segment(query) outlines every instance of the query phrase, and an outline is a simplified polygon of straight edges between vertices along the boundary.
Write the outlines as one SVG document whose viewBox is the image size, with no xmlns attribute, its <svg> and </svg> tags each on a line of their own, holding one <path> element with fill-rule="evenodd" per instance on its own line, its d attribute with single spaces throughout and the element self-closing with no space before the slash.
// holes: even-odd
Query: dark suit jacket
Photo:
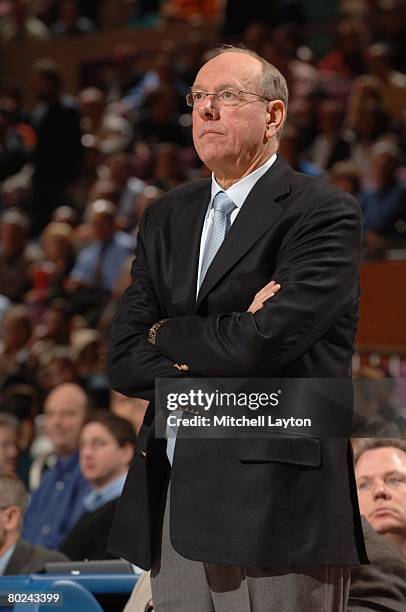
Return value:
<svg viewBox="0 0 406 612">
<path fill-rule="evenodd" d="M 366 519 L 362 517 L 366 548 L 371 564 L 357 567 L 352 569 L 348 608 L 348 612 L 362 612 L 376 610 L 383 612 L 403 612 L 406 607 L 406 559 L 401 553 L 386 542 L 384 538 L 373 530 Z"/>
<path fill-rule="evenodd" d="M 252 189 L 207 273 L 196 302 L 196 283 L 201 231 L 210 196 L 210 180 L 203 180 L 177 189 L 150 206 L 141 223 L 132 284 L 124 295 L 113 323 L 107 374 L 113 388 L 130 395 L 153 398 L 154 377 L 183 376 L 173 366 L 174 362 L 188 364 L 194 377 L 349 377 L 358 310 L 358 262 L 360 247 L 360 212 L 355 200 L 325 181 L 296 173 L 280 157 Z M 353 473 L 351 452 L 346 439 L 323 440 L 310 436 L 276 436 L 272 439 L 208 440 L 178 439 L 171 474 L 171 540 L 176 549 L 187 558 L 212 562 L 259 566 L 354 565 L 366 560 Z M 110 537 L 110 551 L 147 569 L 156 549 L 170 467 L 165 455 L 165 441 L 154 437 L 153 409 L 151 404 L 136 442 L 136 448 Z M 273 278 L 282 285 L 282 290 L 254 315 L 246 312 L 255 293 Z M 158 331 L 156 349 L 146 342 L 149 326 L 164 317 L 169 319 Z"/>
<path fill-rule="evenodd" d="M 86 512 L 79 520 L 69 533 L 59 549 L 72 560 L 76 561 L 85 559 L 94 560 L 100 560 L 114 558 L 116 557 L 107 551 L 107 541 L 109 532 L 111 528 L 118 499 L 114 499 L 99 508 L 93 512 Z"/>
<path fill-rule="evenodd" d="M 4 575 L 28 575 L 34 573 L 39 573 L 44 572 L 46 563 L 55 562 L 65 562 L 69 560 L 65 555 L 57 551 L 48 549 L 38 545 L 34 545 L 21 538 L 17 543 L 13 553 L 5 570 Z"/>
</svg>

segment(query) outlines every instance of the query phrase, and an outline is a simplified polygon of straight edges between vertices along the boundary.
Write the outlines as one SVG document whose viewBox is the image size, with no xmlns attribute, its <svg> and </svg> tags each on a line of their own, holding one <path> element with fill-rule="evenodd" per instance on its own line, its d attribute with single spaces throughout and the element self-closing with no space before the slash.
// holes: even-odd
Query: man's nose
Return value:
<svg viewBox="0 0 406 612">
<path fill-rule="evenodd" d="M 197 109 L 200 116 L 203 120 L 214 120 L 219 118 L 219 110 L 214 97 L 214 94 L 208 94 L 202 103 L 198 105 Z"/>
<path fill-rule="evenodd" d="M 374 483 L 373 490 L 373 495 L 374 499 L 380 499 L 378 498 L 389 499 L 391 496 L 390 491 L 389 489 L 383 480 L 379 480 Z"/>
<path fill-rule="evenodd" d="M 80 448 L 80 457 L 84 458 L 88 457 L 87 458 L 92 455 L 92 450 L 90 446 L 90 445 L 85 444 L 87 445 L 82 445 Z"/>
</svg>

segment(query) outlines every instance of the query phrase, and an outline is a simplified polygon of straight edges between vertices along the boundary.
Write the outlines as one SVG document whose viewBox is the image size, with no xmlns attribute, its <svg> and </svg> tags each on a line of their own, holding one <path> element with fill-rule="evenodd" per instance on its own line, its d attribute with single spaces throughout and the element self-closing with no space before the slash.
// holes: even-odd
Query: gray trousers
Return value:
<svg viewBox="0 0 406 612">
<path fill-rule="evenodd" d="M 169 500 L 170 496 L 168 492 L 163 528 L 161 558 L 154 563 L 151 572 L 152 595 L 156 612 L 345 612 L 348 600 L 351 568 L 345 567 L 312 567 L 300 569 L 292 568 L 266 568 L 205 563 L 189 560 L 178 554 L 172 546 L 169 536 Z"/>
</svg>

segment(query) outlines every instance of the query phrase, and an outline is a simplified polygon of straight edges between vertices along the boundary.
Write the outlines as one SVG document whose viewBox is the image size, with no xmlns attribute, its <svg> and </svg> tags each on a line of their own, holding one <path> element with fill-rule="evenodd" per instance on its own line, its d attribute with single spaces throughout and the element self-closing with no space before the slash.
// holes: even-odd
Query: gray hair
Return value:
<svg viewBox="0 0 406 612">
<path fill-rule="evenodd" d="M 357 441 L 356 447 L 354 455 L 354 464 L 356 465 L 362 455 L 367 451 L 382 448 L 396 448 L 401 450 L 406 453 L 406 438 L 362 438 Z"/>
<path fill-rule="evenodd" d="M 287 110 L 289 95 L 288 88 L 286 80 L 282 73 L 272 64 L 270 63 L 256 52 L 242 47 L 236 47 L 232 45 L 222 45 L 218 47 L 214 56 L 226 53 L 233 52 L 245 54 L 257 59 L 261 64 L 262 68 L 259 86 L 260 95 L 271 100 L 277 99 L 282 100 Z"/>
<path fill-rule="evenodd" d="M 27 492 L 22 481 L 12 474 L 4 474 L 0 474 L 0 507 L 4 509 L 10 506 L 18 506 L 21 510 L 23 514 L 27 505 L 28 497 Z"/>
</svg>

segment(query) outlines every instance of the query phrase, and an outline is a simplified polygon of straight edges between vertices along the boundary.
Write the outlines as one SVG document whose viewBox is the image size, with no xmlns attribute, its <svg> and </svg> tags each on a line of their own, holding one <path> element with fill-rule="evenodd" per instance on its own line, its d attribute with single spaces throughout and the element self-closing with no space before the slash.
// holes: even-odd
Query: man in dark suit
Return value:
<svg viewBox="0 0 406 612">
<path fill-rule="evenodd" d="M 38 102 L 33 111 L 31 121 L 36 133 L 36 145 L 33 156 L 32 201 L 32 235 L 38 235 L 50 220 L 52 213 L 59 205 L 71 203 L 73 195 L 73 186 L 80 176 L 82 153 L 80 116 L 75 99 L 63 92 L 64 85 L 62 75 L 58 65 L 53 60 L 45 59 L 39 61 L 34 65 L 31 85 Z"/>
<path fill-rule="evenodd" d="M 99 415 L 92 415 L 81 431 L 80 438 L 80 462 L 81 472 L 91 485 L 92 490 L 83 498 L 85 512 L 71 530 L 60 546 L 60 550 L 72 560 L 97 560 L 115 558 L 106 549 L 108 535 L 111 527 L 119 496 L 123 488 L 129 464 L 132 458 L 135 436 L 132 426 L 127 420 L 103 410 Z"/>
<path fill-rule="evenodd" d="M 15 475 L 1 474 L 0 479 L 0 575 L 25 575 L 33 573 L 44 572 L 46 563 L 52 562 L 67 561 L 67 557 L 59 552 L 47 549 L 40 545 L 35 546 L 21 538 L 21 527 L 23 514 L 27 501 L 27 494 L 23 484 Z"/>
<path fill-rule="evenodd" d="M 156 377 L 349 377 L 358 309 L 358 261 L 360 246 L 360 214 L 355 200 L 324 181 L 295 173 L 277 154 L 279 136 L 285 119 L 288 94 L 285 79 L 277 69 L 252 52 L 226 47 L 200 69 L 187 101 L 193 108 L 193 138 L 199 157 L 213 171 L 212 178 L 181 187 L 160 199 L 147 210 L 141 222 L 132 285 L 124 294 L 112 330 L 108 369 L 111 385 L 122 393 L 153 400 Z M 295 434 L 262 439 L 188 439 L 179 435 L 175 442 L 155 437 L 152 401 L 137 439 L 136 450 L 110 536 L 110 550 L 151 571 L 154 602 L 159 612 L 185 611 L 310 610 L 344 610 L 348 599 L 349 567 L 366 561 L 349 444 L 346 439 L 327 439 Z"/>
<path fill-rule="evenodd" d="M 363 515 L 362 522 L 366 548 L 370 564 L 352 568 L 348 607 L 348 612 L 361 612 L 375 610 L 379 610 L 391 612 L 403 612 L 406 604 L 406 558 L 380 535 L 374 531 Z"/>
</svg>

